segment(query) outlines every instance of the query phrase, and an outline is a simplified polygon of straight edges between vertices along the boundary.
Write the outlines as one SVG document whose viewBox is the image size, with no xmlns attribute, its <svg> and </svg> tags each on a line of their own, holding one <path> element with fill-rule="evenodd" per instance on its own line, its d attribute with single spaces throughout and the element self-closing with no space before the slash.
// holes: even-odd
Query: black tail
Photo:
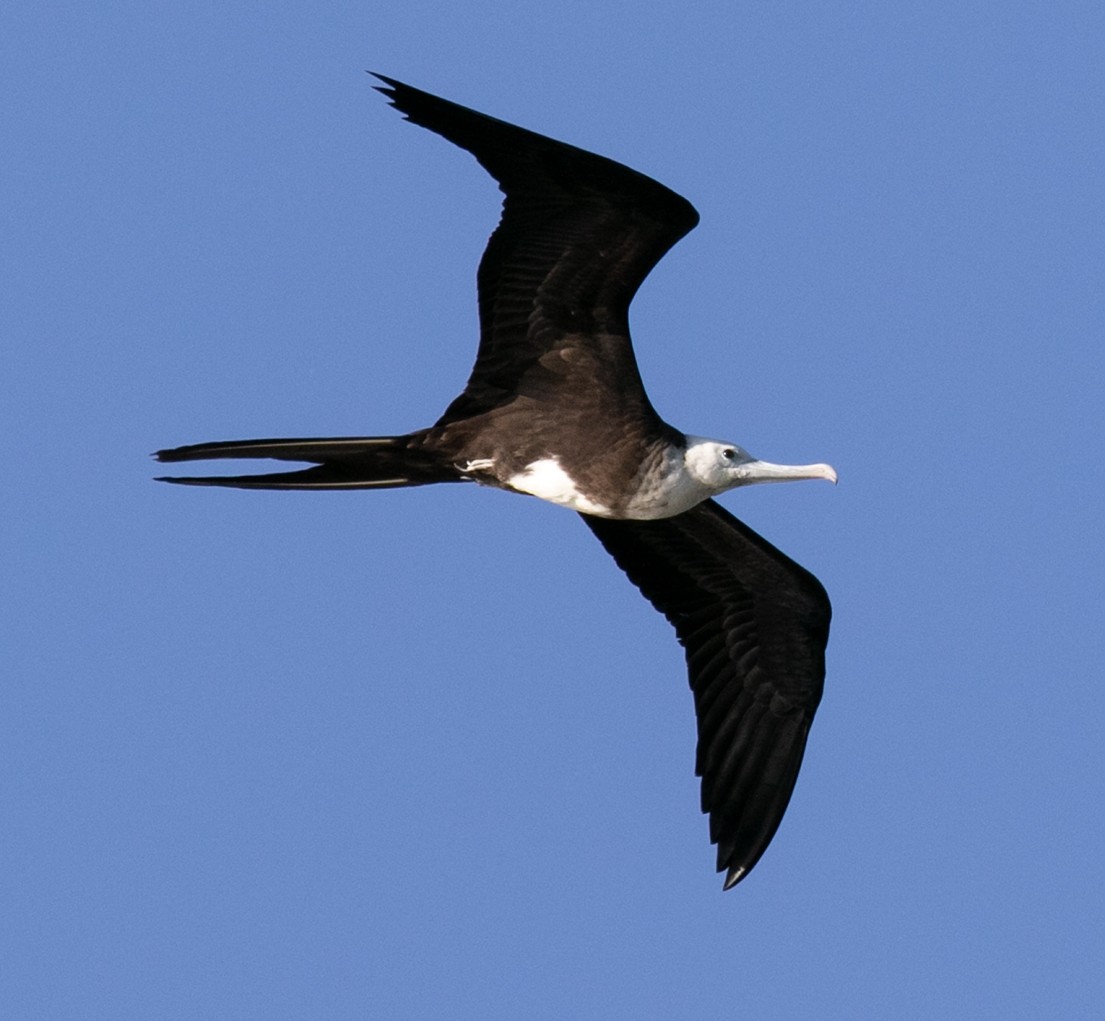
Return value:
<svg viewBox="0 0 1105 1021">
<path fill-rule="evenodd" d="M 416 442 L 416 436 L 295 439 L 270 439 L 205 443 L 158 451 L 154 456 L 161 462 L 178 462 L 211 459 L 269 459 L 314 463 L 315 467 L 292 471 L 239 476 L 163 477 L 157 480 L 179 484 L 257 489 L 331 489 L 392 488 L 461 480 L 459 472 Z"/>
</svg>

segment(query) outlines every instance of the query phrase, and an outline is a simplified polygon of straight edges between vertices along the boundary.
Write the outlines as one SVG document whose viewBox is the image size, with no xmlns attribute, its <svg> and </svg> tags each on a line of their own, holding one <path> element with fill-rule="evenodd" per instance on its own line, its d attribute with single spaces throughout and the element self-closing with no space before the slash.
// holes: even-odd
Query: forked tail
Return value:
<svg viewBox="0 0 1105 1021">
<path fill-rule="evenodd" d="M 295 439 L 269 439 L 204 443 L 158 451 L 154 456 L 158 461 L 168 463 L 213 459 L 268 459 L 313 463 L 314 467 L 291 471 L 251 475 L 184 477 L 162 477 L 157 480 L 179 484 L 257 489 L 301 489 L 324 490 L 403 487 L 461 480 L 459 472 L 417 442 L 418 434 L 404 436 Z"/>
</svg>

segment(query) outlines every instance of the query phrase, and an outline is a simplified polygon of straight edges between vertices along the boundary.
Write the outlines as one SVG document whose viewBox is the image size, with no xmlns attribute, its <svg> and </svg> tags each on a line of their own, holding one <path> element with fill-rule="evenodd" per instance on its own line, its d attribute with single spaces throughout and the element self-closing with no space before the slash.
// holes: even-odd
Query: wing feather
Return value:
<svg viewBox="0 0 1105 1021">
<path fill-rule="evenodd" d="M 438 424 L 472 416 L 509 402 L 531 390 L 529 376 L 548 373 L 541 359 L 568 348 L 586 349 L 581 365 L 604 364 L 611 393 L 650 412 L 629 339 L 628 306 L 641 283 L 664 254 L 699 221 L 692 204 L 658 182 L 612 160 L 460 106 L 378 74 L 385 85 L 379 88 L 408 119 L 469 151 L 496 180 L 505 196 L 501 219 L 488 244 L 477 274 L 481 336 L 476 362 L 464 392 L 450 405 Z"/>
<path fill-rule="evenodd" d="M 822 694 L 831 608 L 823 587 L 812 575 L 714 502 L 710 500 L 677 517 L 650 521 L 611 520 L 585 516 L 586 523 L 645 597 L 671 622 L 685 651 L 698 725 L 697 773 L 702 779 L 702 810 L 710 815 L 710 840 L 717 845 L 717 869 L 727 871 L 726 889 L 739 882 L 758 861 L 774 835 L 793 792 L 812 720 Z"/>
</svg>

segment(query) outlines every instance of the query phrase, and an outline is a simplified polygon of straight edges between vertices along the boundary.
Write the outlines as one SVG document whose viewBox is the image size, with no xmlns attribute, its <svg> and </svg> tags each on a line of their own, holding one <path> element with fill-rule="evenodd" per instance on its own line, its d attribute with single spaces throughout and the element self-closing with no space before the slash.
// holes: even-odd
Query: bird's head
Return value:
<svg viewBox="0 0 1105 1021">
<path fill-rule="evenodd" d="M 837 474 L 830 465 L 821 463 L 806 465 L 782 465 L 758 460 L 739 445 L 688 435 L 685 456 L 685 464 L 690 475 L 715 495 L 739 486 L 761 483 L 808 479 L 823 479 L 837 483 Z"/>
</svg>

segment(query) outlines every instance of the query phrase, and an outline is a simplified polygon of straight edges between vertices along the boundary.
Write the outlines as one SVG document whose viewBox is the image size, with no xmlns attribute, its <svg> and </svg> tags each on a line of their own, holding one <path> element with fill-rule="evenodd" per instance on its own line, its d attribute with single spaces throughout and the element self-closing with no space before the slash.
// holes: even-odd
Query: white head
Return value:
<svg viewBox="0 0 1105 1021">
<path fill-rule="evenodd" d="M 758 460 L 738 445 L 688 435 L 685 462 L 688 473 L 703 486 L 716 495 L 738 486 L 758 483 L 820 478 L 837 483 L 836 471 L 826 463 L 797 466 L 775 464 Z"/>
</svg>

